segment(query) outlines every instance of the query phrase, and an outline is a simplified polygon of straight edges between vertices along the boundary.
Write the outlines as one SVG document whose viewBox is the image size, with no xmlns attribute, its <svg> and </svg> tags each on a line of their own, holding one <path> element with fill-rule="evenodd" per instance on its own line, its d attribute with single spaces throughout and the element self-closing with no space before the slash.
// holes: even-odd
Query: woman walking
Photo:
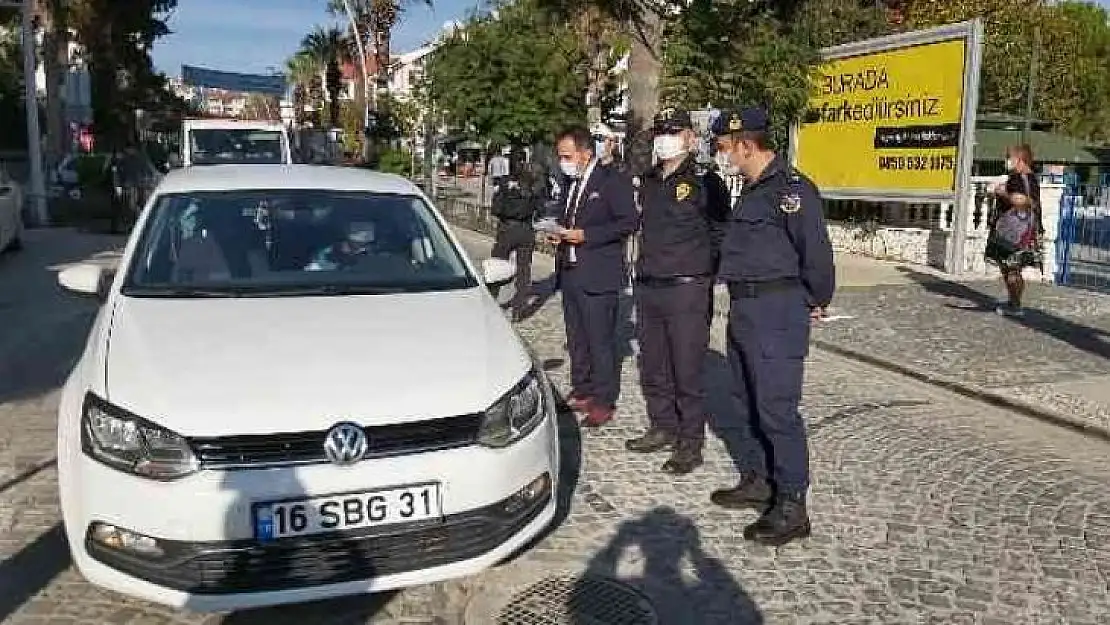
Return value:
<svg viewBox="0 0 1110 625">
<path fill-rule="evenodd" d="M 1031 148 L 1025 144 L 1012 147 L 1008 150 L 1006 165 L 1009 173 L 1005 183 L 996 185 L 991 189 L 997 200 L 988 222 L 990 229 L 986 251 L 986 259 L 999 265 L 1008 295 L 1008 301 L 995 308 L 999 314 L 1017 316 L 1022 314 L 1022 298 L 1025 287 L 1022 271 L 1026 267 L 1041 267 L 1040 242 L 1044 232 L 1042 221 L 1039 184 L 1034 171 L 1034 162 Z"/>
</svg>

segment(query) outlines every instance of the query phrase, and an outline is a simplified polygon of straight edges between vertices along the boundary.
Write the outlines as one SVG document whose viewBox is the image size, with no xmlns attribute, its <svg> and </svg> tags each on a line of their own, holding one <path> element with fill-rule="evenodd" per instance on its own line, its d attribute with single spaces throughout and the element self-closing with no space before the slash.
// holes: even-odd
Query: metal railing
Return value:
<svg viewBox="0 0 1110 625">
<path fill-rule="evenodd" d="M 1110 290 L 1110 186 L 1096 185 L 1071 185 L 1066 187 L 1061 201 L 1057 251 L 1057 279 L 1060 284 L 1098 290 Z"/>
</svg>

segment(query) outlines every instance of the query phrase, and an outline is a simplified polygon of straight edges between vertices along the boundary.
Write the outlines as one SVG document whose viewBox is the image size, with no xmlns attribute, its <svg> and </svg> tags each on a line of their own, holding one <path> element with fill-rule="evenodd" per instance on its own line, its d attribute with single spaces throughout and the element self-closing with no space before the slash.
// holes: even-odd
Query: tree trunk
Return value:
<svg viewBox="0 0 1110 625">
<path fill-rule="evenodd" d="M 660 74 L 662 70 L 662 20 L 660 15 L 654 11 L 645 9 L 638 24 L 631 25 L 631 47 L 628 72 L 629 80 L 628 94 L 629 102 L 628 125 L 629 153 L 628 162 L 632 172 L 638 174 L 646 171 L 652 166 L 651 152 L 652 146 L 650 125 L 658 107 Z"/>
<path fill-rule="evenodd" d="M 39 14 L 42 18 L 43 36 L 43 60 L 46 82 L 46 140 L 45 161 L 48 168 L 56 165 L 70 149 L 70 136 L 67 122 L 65 84 L 69 66 L 69 38 L 68 26 L 62 13 L 62 6 L 60 0 L 40 0 L 38 10 Z"/>
</svg>

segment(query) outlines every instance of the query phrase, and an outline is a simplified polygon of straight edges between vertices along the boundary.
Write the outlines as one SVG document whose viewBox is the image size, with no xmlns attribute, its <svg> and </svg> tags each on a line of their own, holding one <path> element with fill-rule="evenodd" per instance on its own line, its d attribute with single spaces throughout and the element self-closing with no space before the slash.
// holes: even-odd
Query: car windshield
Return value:
<svg viewBox="0 0 1110 625">
<path fill-rule="evenodd" d="M 190 132 L 193 164 L 281 164 L 283 160 L 282 135 L 280 131 L 238 129 L 195 129 Z"/>
<path fill-rule="evenodd" d="M 123 288 L 124 295 L 140 297 L 195 297 L 376 294 L 471 288 L 478 285 L 430 206 L 419 196 L 323 190 L 238 190 L 164 195 L 156 201 L 142 231 Z"/>
</svg>

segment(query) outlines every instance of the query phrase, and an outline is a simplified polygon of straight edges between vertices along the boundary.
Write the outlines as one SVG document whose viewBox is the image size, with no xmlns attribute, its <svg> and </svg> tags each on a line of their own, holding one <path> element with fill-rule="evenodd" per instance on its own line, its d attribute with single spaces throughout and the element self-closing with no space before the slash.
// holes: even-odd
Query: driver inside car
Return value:
<svg viewBox="0 0 1110 625">
<path fill-rule="evenodd" d="M 311 262 L 305 267 L 304 271 L 325 271 L 351 267 L 358 263 L 360 258 L 372 252 L 372 246 L 376 239 L 376 231 L 375 224 L 371 222 L 354 222 L 349 225 L 347 235 L 344 240 L 328 246 L 314 254 Z"/>
</svg>

